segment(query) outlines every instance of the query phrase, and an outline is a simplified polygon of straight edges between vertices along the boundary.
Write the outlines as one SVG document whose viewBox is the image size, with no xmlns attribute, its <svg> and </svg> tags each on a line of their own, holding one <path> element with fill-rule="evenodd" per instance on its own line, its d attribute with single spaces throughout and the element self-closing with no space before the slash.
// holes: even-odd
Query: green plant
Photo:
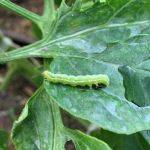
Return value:
<svg viewBox="0 0 150 150">
<path fill-rule="evenodd" d="M 143 131 L 150 129 L 150 59 L 150 0 L 123 0 L 87 1 L 76 0 L 70 7 L 63 0 L 59 8 L 55 9 L 55 5 L 53 0 L 44 0 L 44 11 L 42 17 L 36 14 L 16 5 L 8 0 L 1 0 L 0 5 L 12 11 L 29 20 L 38 27 L 42 34 L 42 39 L 30 45 L 8 52 L 4 52 L 0 54 L 0 62 L 2 63 L 13 60 L 34 57 L 40 57 L 44 59 L 43 70 L 48 70 L 54 73 L 77 75 L 96 74 L 107 74 L 110 79 L 110 85 L 103 89 L 93 90 L 95 89 L 82 89 L 78 87 L 67 86 L 60 84 L 54 84 L 50 83 L 45 80 L 34 95 L 30 98 L 18 120 L 14 124 L 12 131 L 12 138 L 17 150 L 35 149 L 46 150 L 51 149 L 56 150 L 64 149 L 65 142 L 69 140 L 73 141 L 77 149 L 105 150 L 110 148 L 106 143 L 91 136 L 66 128 L 62 123 L 60 112 L 60 107 L 67 111 L 74 116 L 88 121 L 106 130 L 119 134 L 125 134 L 127 135 L 139 132 L 137 138 L 138 139 L 142 138 L 146 144 L 139 144 L 138 150 L 149 149 L 150 139 L 149 131 Z M 112 148 L 116 148 L 108 141 Z M 96 137 L 101 139 L 101 135 Z M 118 148 L 124 150 L 125 147 Z"/>
<path fill-rule="evenodd" d="M 8 133 L 5 131 L 0 129 L 0 150 L 2 150 L 7 149 L 8 139 Z"/>
<path fill-rule="evenodd" d="M 41 67 L 40 66 L 37 62 L 36 64 L 34 59 L 31 59 L 30 61 L 26 59 L 21 59 L 23 60 L 15 60 L 8 63 L 7 62 L 7 66 L 8 70 L 3 79 L 1 76 L 1 80 L 2 84 L 0 85 L 0 89 L 1 91 L 5 91 L 7 90 L 12 79 L 17 75 L 21 75 L 23 76 L 32 82 L 37 86 L 41 84 L 42 82 L 40 71 L 37 69 Z M 18 47 L 20 47 L 19 46 L 13 43 L 9 38 L 5 37 L 4 37 L 2 33 L 0 33 L 0 53 L 10 51 Z M 36 79 L 35 77 L 33 79 L 33 76 L 35 76 L 35 73 L 36 75 Z"/>
</svg>

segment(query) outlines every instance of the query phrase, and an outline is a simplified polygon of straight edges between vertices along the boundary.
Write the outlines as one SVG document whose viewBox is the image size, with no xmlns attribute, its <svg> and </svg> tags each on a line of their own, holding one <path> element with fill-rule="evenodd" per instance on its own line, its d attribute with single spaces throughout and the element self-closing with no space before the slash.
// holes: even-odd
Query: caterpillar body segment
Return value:
<svg viewBox="0 0 150 150">
<path fill-rule="evenodd" d="M 60 83 L 65 85 L 78 86 L 87 86 L 92 87 L 93 85 L 98 86 L 100 84 L 104 84 L 102 85 L 108 86 L 109 84 L 109 78 L 108 76 L 104 74 L 92 75 L 81 75 L 77 76 L 62 74 L 55 74 L 51 72 L 47 71 L 45 71 L 44 70 L 43 75 L 49 82 L 56 83 Z"/>
</svg>

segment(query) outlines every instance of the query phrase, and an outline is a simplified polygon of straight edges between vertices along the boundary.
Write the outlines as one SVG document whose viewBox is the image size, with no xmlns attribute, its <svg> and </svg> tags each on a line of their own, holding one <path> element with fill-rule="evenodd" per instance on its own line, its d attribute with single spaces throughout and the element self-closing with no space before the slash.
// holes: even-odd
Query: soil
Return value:
<svg viewBox="0 0 150 150">
<path fill-rule="evenodd" d="M 7 92 L 0 92 L 0 128 L 3 128 L 10 132 L 12 125 L 14 121 L 19 115 L 27 100 L 32 94 L 36 89 L 30 82 L 25 79 L 19 78 L 17 76 L 11 84 Z M 30 22 L 8 11 L 1 8 L 0 9 L 0 29 L 4 34 L 4 35 L 9 37 L 13 39 L 17 44 L 21 44 L 20 46 L 34 42 L 36 39 L 32 32 L 32 28 Z M 21 6 L 22 6 L 30 10 L 39 14 L 42 14 L 43 6 L 43 0 L 11 0 L 14 2 Z M 73 129 L 78 129 L 82 131 L 86 131 L 86 129 L 78 120 L 74 118 L 74 119 L 67 113 L 63 111 L 62 112 L 62 116 L 65 127 L 66 126 Z M 67 142 L 66 147 L 67 150 L 75 150 L 74 145 L 71 140 L 70 142 Z M 1 67 L 0 65 L 0 74 L 4 74 L 7 70 L 6 66 L 2 65 Z M 9 149 L 12 150 L 14 149 L 12 145 L 11 143 Z"/>
</svg>

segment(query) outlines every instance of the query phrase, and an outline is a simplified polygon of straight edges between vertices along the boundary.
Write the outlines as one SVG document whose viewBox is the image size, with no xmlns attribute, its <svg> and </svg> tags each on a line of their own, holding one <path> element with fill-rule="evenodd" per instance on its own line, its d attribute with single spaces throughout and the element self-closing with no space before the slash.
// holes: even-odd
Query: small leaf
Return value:
<svg viewBox="0 0 150 150">
<path fill-rule="evenodd" d="M 92 132 L 91 135 L 97 137 L 97 138 L 102 140 L 106 142 L 110 145 L 112 149 L 117 150 L 149 150 L 150 148 L 150 143 L 149 145 L 145 139 L 144 139 L 140 133 L 136 133 L 131 135 L 121 135 L 113 133 L 108 131 L 102 130 L 96 130 Z"/>
<path fill-rule="evenodd" d="M 94 143 L 96 149 L 94 150 L 111 150 L 107 144 L 99 140 L 92 137 L 86 135 L 78 131 L 75 131 L 68 129 L 65 128 L 62 123 L 57 105 L 53 103 L 53 102 L 42 87 L 31 97 L 31 98 L 26 105 L 22 113 L 19 118 L 14 124 L 12 132 L 12 138 L 14 143 L 17 150 L 27 150 L 31 149 L 48 150 L 63 150 L 66 142 L 69 140 L 73 140 L 75 144 L 77 149 L 83 150 L 87 149 L 91 150 L 93 149 L 93 145 Z"/>
<path fill-rule="evenodd" d="M 68 129 L 66 130 L 68 130 L 68 134 L 74 142 L 75 144 L 76 150 L 88 150 L 86 149 L 93 150 L 111 150 L 111 148 L 105 143 L 97 139 L 90 136 L 86 135 L 79 131 L 75 131 Z"/>
<path fill-rule="evenodd" d="M 60 129 L 58 129 L 59 124 L 57 125 L 58 122 L 53 121 L 55 120 L 55 119 L 52 112 L 52 108 L 50 99 L 45 92 L 45 90 L 41 87 L 33 96 L 26 105 L 21 115 L 17 121 L 14 124 L 12 132 L 12 138 L 15 145 L 18 150 L 40 149 L 45 150 L 53 150 L 51 149 L 57 150 L 58 145 L 60 149 L 64 149 L 63 148 L 65 137 L 64 140 L 61 136 Z"/>
<path fill-rule="evenodd" d="M 143 63 L 138 65 L 139 66 L 141 66 L 137 68 L 139 69 L 134 69 L 127 66 L 123 66 L 119 68 L 120 71 L 124 78 L 124 85 L 126 89 L 125 94 L 126 98 L 130 101 L 131 101 L 137 105 L 141 107 L 145 107 L 150 105 L 150 71 L 147 69 L 145 68 L 147 67 L 146 63 L 147 61 Z M 150 130 L 148 131 L 146 131 L 140 132 L 150 145 Z"/>
</svg>

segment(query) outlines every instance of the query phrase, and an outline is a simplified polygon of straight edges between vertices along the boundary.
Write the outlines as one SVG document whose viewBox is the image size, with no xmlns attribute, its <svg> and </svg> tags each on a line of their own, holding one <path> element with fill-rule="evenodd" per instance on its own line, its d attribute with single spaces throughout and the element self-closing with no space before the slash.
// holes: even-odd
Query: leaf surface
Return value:
<svg viewBox="0 0 150 150">
<path fill-rule="evenodd" d="M 78 150 L 92 149 L 93 145 L 95 145 L 96 150 L 111 150 L 109 146 L 105 143 L 104 142 L 90 136 L 84 134 L 78 131 L 70 130 L 72 129 L 66 129 L 63 125 L 61 121 L 59 112 L 56 111 L 57 106 L 50 99 L 42 86 L 33 96 L 28 102 L 25 107 L 21 115 L 17 121 L 14 124 L 12 132 L 12 138 L 17 150 L 28 150 L 30 149 L 35 150 L 33 149 L 40 150 L 63 150 L 66 142 L 69 140 L 73 140 L 77 149 Z"/>
<path fill-rule="evenodd" d="M 53 99 L 57 101 L 59 105 L 72 114 L 76 116 L 90 121 L 98 125 L 103 128 L 114 132 L 128 134 L 134 133 L 138 131 L 146 130 L 150 129 L 150 108 L 148 104 L 150 97 L 150 89 L 149 84 L 150 75 L 149 70 L 145 70 L 141 65 L 144 65 L 145 61 L 148 61 L 150 56 L 149 41 L 149 35 L 150 31 L 149 24 L 149 6 L 149 1 L 119 1 L 116 6 L 111 0 L 109 4 L 96 4 L 87 10 L 78 12 L 76 9 L 65 15 L 60 22 L 57 28 L 57 33 L 54 37 L 58 38 L 59 43 L 54 42 L 56 48 L 55 51 L 63 50 L 62 55 L 54 59 L 49 69 L 51 72 L 71 75 L 106 74 L 110 77 L 110 86 L 106 88 L 97 90 L 83 89 L 78 87 L 74 87 L 52 84 L 45 82 L 45 86 L 47 91 Z M 124 72 L 126 68 L 137 71 L 136 77 L 140 72 L 140 81 L 134 85 L 132 79 L 128 81 L 132 76 L 130 73 L 128 77 Z M 147 105 L 138 105 L 136 101 L 144 102 L 147 101 Z M 133 94 L 136 90 L 142 93 L 134 96 Z M 133 96 L 126 96 L 131 94 Z M 72 18 L 78 18 L 73 20 Z M 82 26 L 80 25 L 82 20 Z"/>
<path fill-rule="evenodd" d="M 131 135 L 121 135 L 113 133 L 108 131 L 102 130 L 96 130 L 92 132 L 91 135 L 97 137 L 97 138 L 102 140 L 106 142 L 110 145 L 112 149 L 117 150 L 149 150 L 150 148 L 150 143 L 149 145 L 145 139 L 144 139 L 140 133 L 136 133 Z"/>
</svg>

